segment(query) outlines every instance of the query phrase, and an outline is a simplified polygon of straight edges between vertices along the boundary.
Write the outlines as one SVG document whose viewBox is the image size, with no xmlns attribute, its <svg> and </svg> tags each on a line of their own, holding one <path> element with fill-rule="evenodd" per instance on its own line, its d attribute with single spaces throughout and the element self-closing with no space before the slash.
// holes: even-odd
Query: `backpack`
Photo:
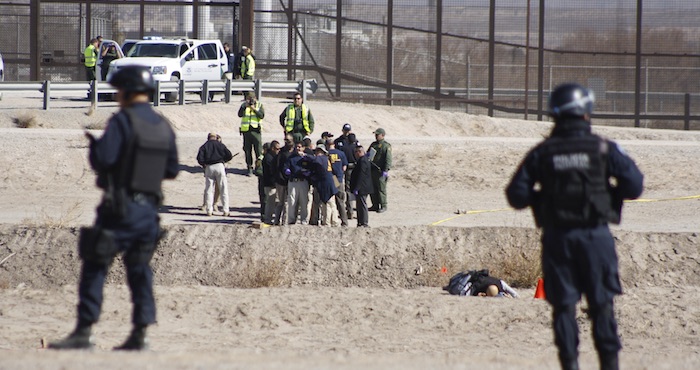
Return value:
<svg viewBox="0 0 700 370">
<path fill-rule="evenodd" d="M 488 276 L 489 274 L 488 268 L 482 270 L 471 270 L 463 272 L 458 273 L 451 277 L 448 285 L 444 286 L 443 289 L 448 292 L 452 295 L 458 295 L 462 296 L 467 295 L 467 292 L 471 290 L 472 284 L 483 276 Z"/>
</svg>

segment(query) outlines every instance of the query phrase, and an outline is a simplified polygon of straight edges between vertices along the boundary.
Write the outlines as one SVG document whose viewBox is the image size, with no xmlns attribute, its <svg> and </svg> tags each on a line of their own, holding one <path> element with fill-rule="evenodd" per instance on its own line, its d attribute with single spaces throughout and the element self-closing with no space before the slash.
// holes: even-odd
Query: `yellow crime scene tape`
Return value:
<svg viewBox="0 0 700 370">
<path fill-rule="evenodd" d="M 455 219 L 467 215 L 485 213 L 490 213 L 508 211 L 516 211 L 512 208 L 500 208 L 502 209 L 482 210 L 470 210 L 448 218 L 431 223 L 430 226 L 435 226 Z M 688 196 L 668 198 L 648 199 L 625 200 L 625 203 L 645 203 L 652 202 L 675 201 L 700 199 L 700 195 L 691 195 L 693 196 Z"/>
</svg>

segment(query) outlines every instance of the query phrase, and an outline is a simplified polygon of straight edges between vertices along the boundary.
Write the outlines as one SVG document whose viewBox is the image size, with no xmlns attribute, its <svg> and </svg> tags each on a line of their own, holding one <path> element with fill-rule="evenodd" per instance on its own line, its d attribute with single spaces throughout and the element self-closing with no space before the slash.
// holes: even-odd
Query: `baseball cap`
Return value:
<svg viewBox="0 0 700 370">
<path fill-rule="evenodd" d="M 357 141 L 356 136 L 354 133 L 352 133 L 348 135 L 348 141 L 351 143 L 353 143 Z"/>
<path fill-rule="evenodd" d="M 322 133 L 321 137 L 326 137 L 328 138 L 333 137 L 335 136 L 331 133 L 327 131 L 326 131 Z"/>
<path fill-rule="evenodd" d="M 324 144 L 320 144 L 316 146 L 315 150 L 320 150 L 327 154 L 328 152 Z"/>
<path fill-rule="evenodd" d="M 342 131 L 351 131 L 352 129 L 350 124 L 349 123 L 345 123 L 342 127 Z"/>
<path fill-rule="evenodd" d="M 246 46 L 242 46 L 241 48 L 242 50 L 246 50 L 249 48 Z"/>
<path fill-rule="evenodd" d="M 308 136 L 304 136 L 302 140 L 302 141 L 307 140 L 311 141 L 312 140 L 310 136 L 306 135 Z"/>
<path fill-rule="evenodd" d="M 316 141 L 316 145 L 325 145 L 325 141 L 324 139 L 320 139 Z"/>
<path fill-rule="evenodd" d="M 374 134 L 381 134 L 385 135 L 386 133 L 384 129 L 383 128 L 379 128 L 374 131 Z"/>
</svg>

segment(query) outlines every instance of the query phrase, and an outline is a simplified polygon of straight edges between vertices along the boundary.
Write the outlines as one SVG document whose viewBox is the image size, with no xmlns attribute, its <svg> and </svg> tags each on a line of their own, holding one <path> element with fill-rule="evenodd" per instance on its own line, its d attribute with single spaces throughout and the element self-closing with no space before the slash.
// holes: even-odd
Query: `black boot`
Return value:
<svg viewBox="0 0 700 370">
<path fill-rule="evenodd" d="M 94 347 L 91 338 L 91 326 L 78 326 L 72 333 L 65 338 L 61 340 L 54 342 L 49 343 L 48 348 L 51 349 L 63 350 L 68 349 L 90 349 Z"/>
<path fill-rule="evenodd" d="M 148 349 L 148 340 L 146 336 L 146 326 L 133 327 L 134 328 L 129 336 L 124 343 L 119 346 L 114 348 L 114 350 L 139 351 L 146 350 Z"/>
<path fill-rule="evenodd" d="M 614 352 L 612 353 L 599 353 L 600 369 L 603 370 L 619 370 L 618 352 Z"/>
<path fill-rule="evenodd" d="M 579 368 L 578 361 L 576 357 L 572 358 L 565 358 L 560 356 L 559 358 L 562 370 L 579 370 Z"/>
</svg>

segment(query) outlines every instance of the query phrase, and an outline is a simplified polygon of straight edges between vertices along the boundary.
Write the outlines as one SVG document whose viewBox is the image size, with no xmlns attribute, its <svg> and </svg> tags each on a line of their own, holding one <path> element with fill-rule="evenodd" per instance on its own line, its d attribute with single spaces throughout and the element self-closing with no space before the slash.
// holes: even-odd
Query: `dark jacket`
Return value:
<svg viewBox="0 0 700 370">
<path fill-rule="evenodd" d="M 372 165 L 367 157 L 363 155 L 363 157 L 358 158 L 350 179 L 350 191 L 359 195 L 363 195 L 372 194 L 374 191 L 371 175 L 371 167 Z"/>
<path fill-rule="evenodd" d="M 220 163 L 225 163 L 231 160 L 233 156 L 229 149 L 222 143 L 214 139 L 209 140 L 199 148 L 197 159 L 198 163 L 202 166 Z"/>
<path fill-rule="evenodd" d="M 353 165 L 356 161 L 354 155 L 354 151 L 356 147 L 356 143 L 351 143 L 346 135 L 340 135 L 334 142 L 335 146 L 337 150 L 341 150 L 345 155 L 349 164 L 352 163 Z"/>
<path fill-rule="evenodd" d="M 329 171 L 330 164 L 329 159 L 326 155 L 317 155 L 319 156 L 305 158 L 311 162 L 311 174 L 310 179 L 313 186 L 318 193 L 320 198 L 323 203 L 327 203 L 334 195 L 338 193 L 338 189 L 335 185 L 333 177 L 334 177 L 332 170 Z"/>
<path fill-rule="evenodd" d="M 268 187 L 273 187 L 276 185 L 277 169 L 277 155 L 273 154 L 272 152 L 268 151 L 264 156 L 262 162 L 262 176 L 263 186 Z"/>
<path fill-rule="evenodd" d="M 90 148 L 89 159 L 91 166 L 98 174 L 97 183 L 98 187 L 105 189 L 107 185 L 106 174 L 111 173 L 118 176 L 119 165 L 123 155 L 122 151 L 126 144 L 131 138 L 133 134 L 133 130 L 125 111 L 120 111 L 109 120 L 103 135 L 99 140 L 91 141 Z M 165 179 L 173 179 L 177 176 L 179 169 L 177 148 L 175 142 L 175 135 L 173 134 L 166 166 Z M 162 118 L 148 103 L 134 104 L 131 109 L 133 113 L 145 118 L 148 122 L 161 122 Z"/>
<path fill-rule="evenodd" d="M 549 142 L 545 140 L 529 152 L 517 170 L 506 190 L 506 194 L 509 204 L 516 209 L 522 209 L 528 207 L 539 206 L 540 190 L 535 190 L 535 185 L 542 181 L 544 170 L 542 160 L 544 156 L 544 147 Z M 621 151 L 617 144 L 612 141 L 606 141 L 608 146 L 607 159 L 607 175 L 617 179 L 617 186 L 610 188 L 610 193 L 613 200 L 613 207 L 620 211 L 623 199 L 635 199 L 641 195 L 643 188 L 643 176 L 633 160 Z M 558 123 L 552 131 L 552 137 L 560 138 L 574 142 L 583 137 L 591 137 L 590 125 L 586 122 L 581 120 L 562 125 Z"/>
<path fill-rule="evenodd" d="M 301 161 L 305 158 L 310 157 L 306 155 L 300 155 L 296 152 L 289 157 L 285 163 L 283 167 L 283 172 L 288 173 L 289 180 L 296 179 L 303 179 L 307 180 L 311 173 L 310 161 Z"/>
<path fill-rule="evenodd" d="M 285 168 L 285 164 L 293 153 L 289 151 L 292 149 L 292 145 L 290 144 L 282 148 L 277 156 L 276 161 L 276 176 L 275 180 L 278 185 L 287 186 L 288 176 L 284 172 Z"/>
</svg>

